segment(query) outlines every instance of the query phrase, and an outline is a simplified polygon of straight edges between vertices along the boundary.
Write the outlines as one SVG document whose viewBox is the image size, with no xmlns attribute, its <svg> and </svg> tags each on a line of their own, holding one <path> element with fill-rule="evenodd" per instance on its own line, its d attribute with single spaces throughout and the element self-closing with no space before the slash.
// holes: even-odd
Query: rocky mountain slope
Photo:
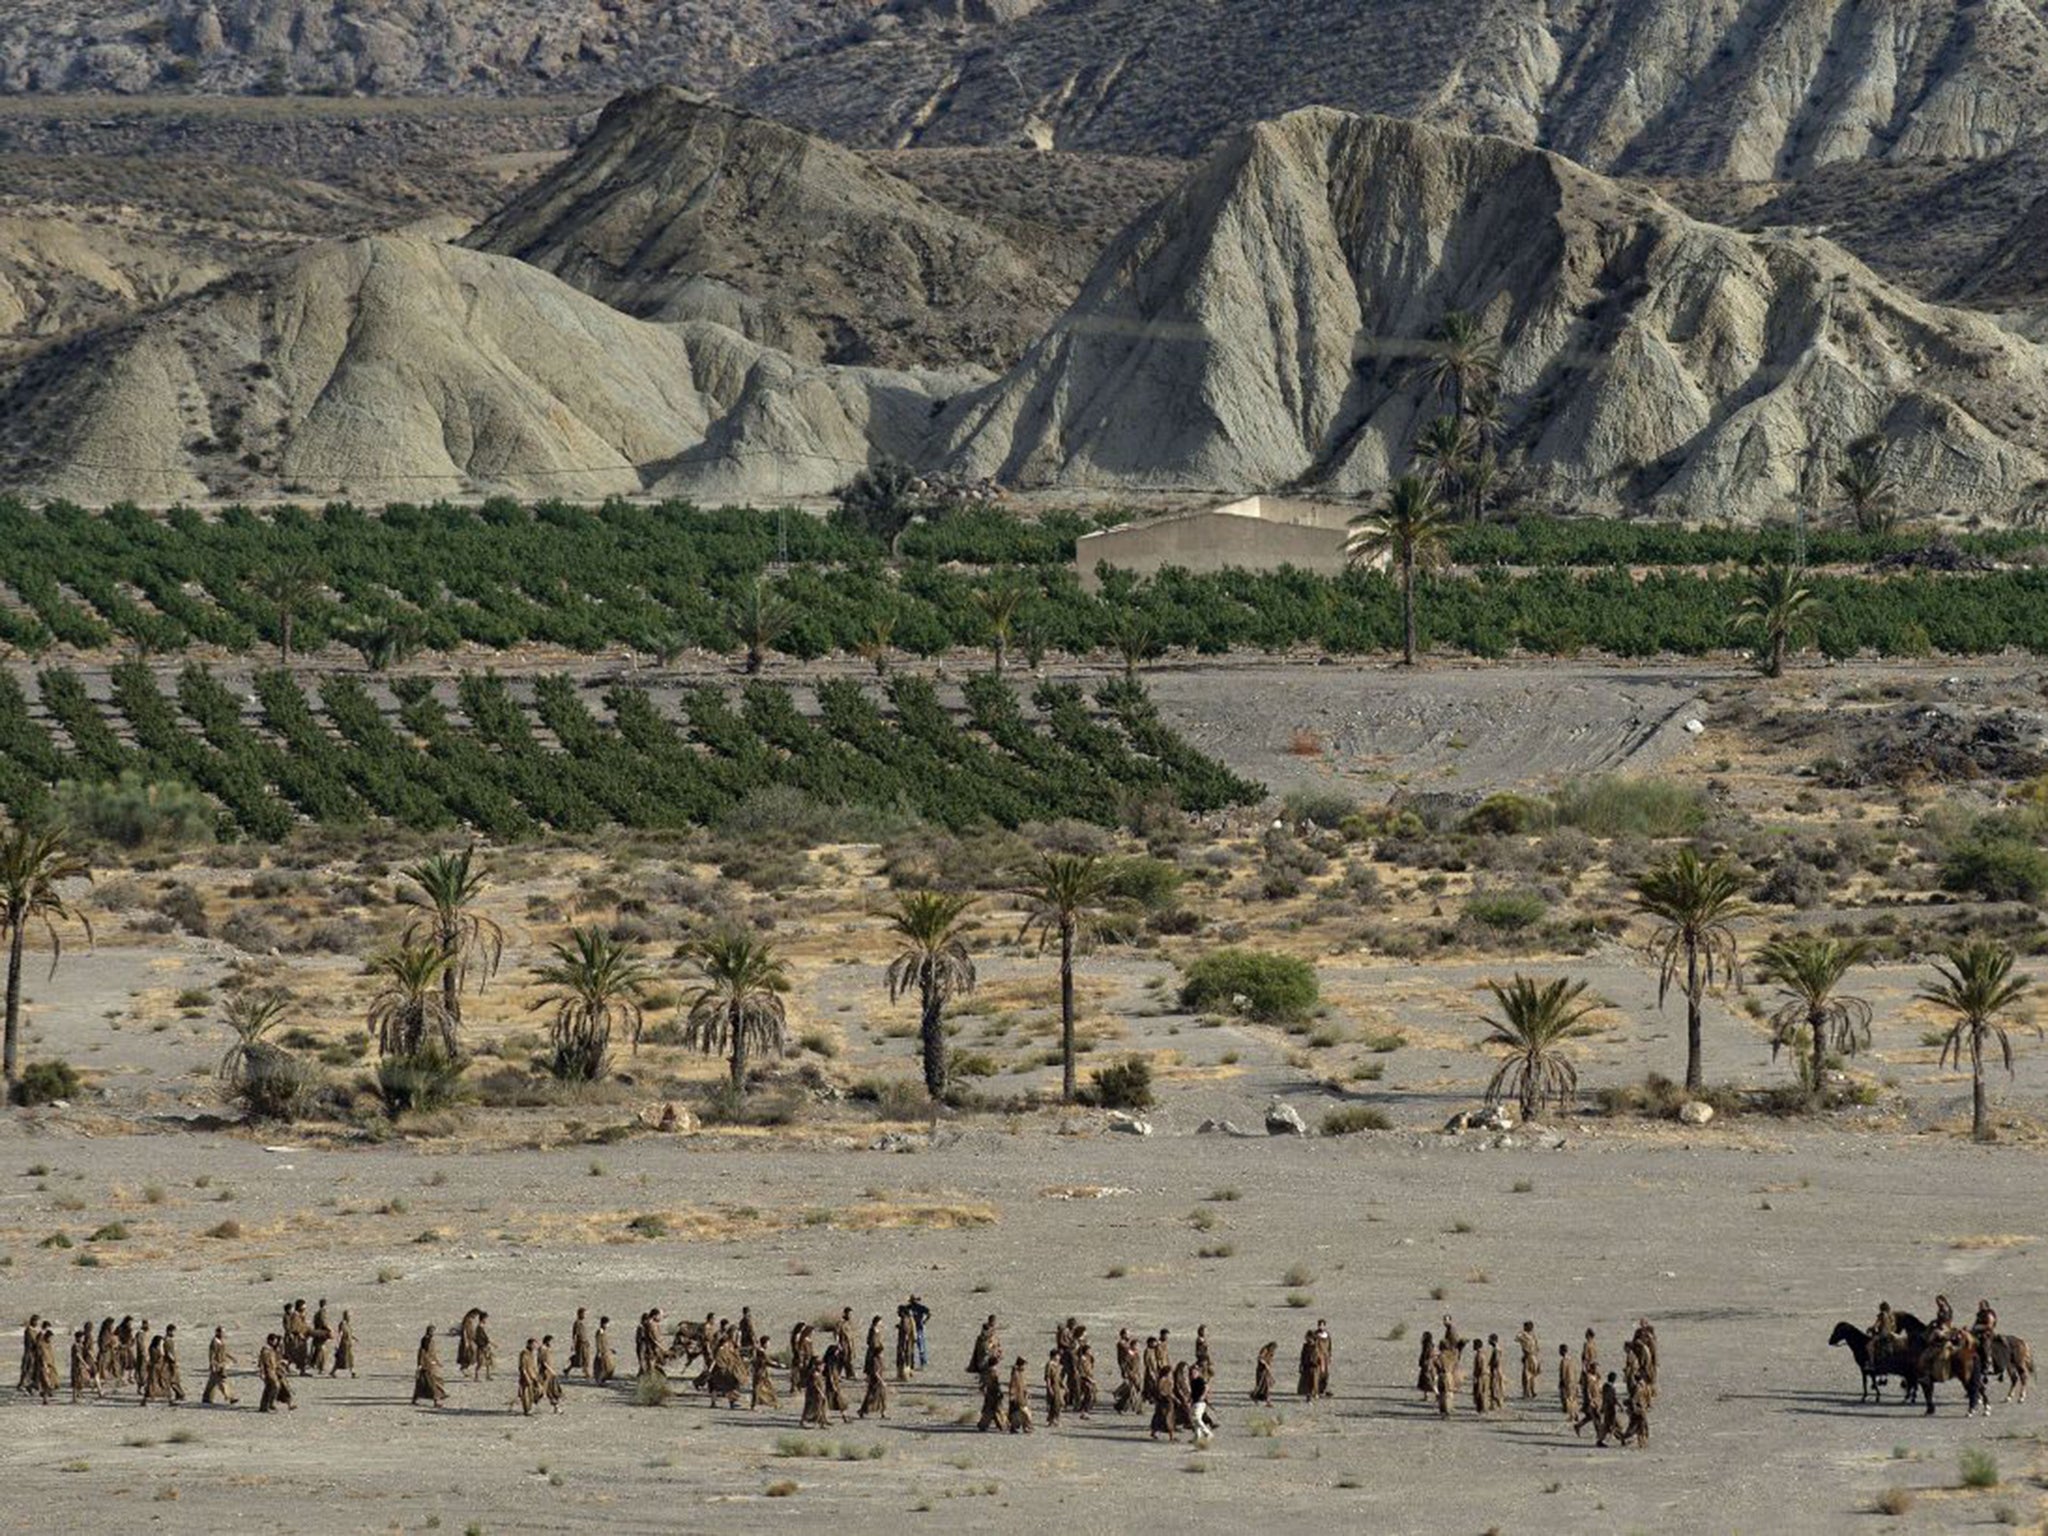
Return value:
<svg viewBox="0 0 2048 1536">
<path fill-rule="evenodd" d="M 844 44 L 771 61 L 734 86 L 738 101 L 850 143 L 882 146 L 1037 143 L 1120 153 L 1198 154 L 1229 129 L 1312 103 L 1407 117 L 1544 144 L 1598 169 L 1629 174 L 1785 178 L 1846 158 L 1906 163 L 1993 156 L 2048 128 L 2048 19 L 2032 0 L 1389 0 L 1223 0 L 1168 5 L 1152 0 L 1066 0 L 990 26 L 867 25 Z"/>
<path fill-rule="evenodd" d="M 769 59 L 834 37 L 870 12 L 870 0 L 468 0 L 12 0 L 0 13 L 0 91 L 83 91 L 133 93 L 169 88 L 224 92 L 514 93 L 555 90 L 606 92 L 659 79 L 711 87 Z"/>
<path fill-rule="evenodd" d="M 203 243 L 149 236 L 116 228 L 87 225 L 63 215 L 0 215 L 0 357 L 41 339 L 111 321 L 126 313 L 205 286 L 227 272 Z"/>
<path fill-rule="evenodd" d="M 491 492 L 588 497 L 653 489 L 717 501 L 820 493 L 842 483 L 876 451 L 914 453 L 932 412 L 926 382 L 906 376 L 804 366 L 713 324 L 658 325 L 631 319 L 525 263 L 414 238 L 381 237 L 315 246 L 142 317 L 39 353 L 0 386 L 0 456 L 16 489 L 95 502 L 134 498 L 148 502 L 281 491 L 379 500 Z"/>
<path fill-rule="evenodd" d="M 1500 338 L 1503 434 L 1540 482 L 1584 505 L 1651 504 L 1697 516 L 1762 516 L 1823 495 L 1829 457 L 1868 432 L 1893 439 L 1899 476 L 1919 508 L 2012 506 L 2048 476 L 2048 352 L 1973 314 L 1929 305 L 1884 282 L 1828 241 L 1799 235 L 1744 235 L 1695 221 L 1652 195 L 1503 139 L 1467 135 L 1313 108 L 1240 133 L 1109 251 L 1070 311 L 998 387 L 954 408 L 943 447 L 957 469 L 1026 484 L 1235 490 L 1315 482 L 1339 491 L 1372 490 L 1402 468 L 1416 429 L 1440 409 L 1417 372 L 1445 312 L 1469 310 Z"/>
<path fill-rule="evenodd" d="M 806 361 L 1005 367 L 1046 327 L 1071 295 L 1004 238 L 932 201 L 849 150 L 672 88 L 660 87 L 617 99 L 573 156 L 476 230 L 467 243 L 537 265 L 630 315 L 659 320 L 710 319 Z"/>
</svg>

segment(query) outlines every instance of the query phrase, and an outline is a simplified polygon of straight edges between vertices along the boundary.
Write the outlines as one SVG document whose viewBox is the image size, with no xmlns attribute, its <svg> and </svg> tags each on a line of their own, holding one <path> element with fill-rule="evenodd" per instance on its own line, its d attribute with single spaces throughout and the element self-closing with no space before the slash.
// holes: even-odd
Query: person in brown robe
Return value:
<svg viewBox="0 0 2048 1536">
<path fill-rule="evenodd" d="M 1430 1368 L 1431 1389 L 1439 1417 L 1448 1419 L 1454 1395 L 1453 1351 L 1439 1340 Z"/>
<path fill-rule="evenodd" d="M 1421 1338 L 1416 1375 L 1416 1389 L 1426 1402 L 1433 1394 L 1436 1347 L 1435 1338 L 1431 1331 L 1425 1330 Z"/>
<path fill-rule="evenodd" d="M 866 1387 L 857 1415 L 863 1419 L 873 1415 L 880 1418 L 887 1418 L 887 1395 L 885 1381 L 885 1352 L 880 1333 L 880 1320 L 878 1316 L 871 1331 L 864 1358 L 863 1371 Z"/>
<path fill-rule="evenodd" d="M 824 1373 L 824 1387 L 827 1409 L 838 1414 L 842 1423 L 849 1422 L 849 1409 L 841 1386 L 846 1374 L 846 1369 L 840 1357 L 839 1347 L 836 1342 L 828 1346 L 823 1357 Z"/>
<path fill-rule="evenodd" d="M 1076 1413 L 1084 1419 L 1091 1416 L 1097 1402 L 1097 1388 L 1095 1378 L 1095 1359 L 1092 1346 L 1084 1341 L 1077 1348 L 1075 1356 L 1075 1375 L 1073 1397 Z"/>
<path fill-rule="evenodd" d="M 747 1380 L 748 1365 L 741 1352 L 737 1332 L 726 1327 L 714 1349 L 712 1359 L 706 1374 L 706 1390 L 714 1404 L 722 1398 L 729 1409 L 736 1409 L 740 1390 Z"/>
<path fill-rule="evenodd" d="M 1033 1433 L 1033 1418 L 1030 1405 L 1029 1381 L 1022 1352 L 1013 1361 L 1009 1377 L 1007 1405 L 1009 1433 Z"/>
<path fill-rule="evenodd" d="M 459 1375 L 466 1379 L 474 1368 L 476 1355 L 476 1332 L 480 1315 L 479 1309 L 472 1307 L 465 1312 L 459 1324 L 456 1360 Z"/>
<path fill-rule="evenodd" d="M 434 1328 L 430 1323 L 423 1332 L 416 1356 L 416 1371 L 411 1403 L 415 1406 L 424 1398 L 437 1408 L 444 1405 L 446 1397 Z"/>
<path fill-rule="evenodd" d="M 1214 1377 L 1214 1363 L 1207 1336 L 1206 1325 L 1198 1325 L 1196 1333 L 1194 1349 L 1194 1366 L 1206 1377 Z"/>
<path fill-rule="evenodd" d="M 553 1362 L 553 1335 L 544 1335 L 536 1355 L 536 1370 L 542 1394 L 555 1413 L 559 1414 L 562 1409 L 562 1387 L 560 1375 Z"/>
<path fill-rule="evenodd" d="M 1316 1396 L 1320 1353 L 1314 1330 L 1306 1330 L 1299 1355 L 1298 1364 L 1297 1393 L 1306 1401 L 1313 1401 Z"/>
<path fill-rule="evenodd" d="M 163 1339 L 151 1339 L 147 1354 L 144 1378 L 143 1402 L 145 1406 L 158 1401 L 169 1402 L 168 1377 L 164 1366 Z"/>
<path fill-rule="evenodd" d="M 780 1403 L 773 1380 L 773 1363 L 766 1342 L 757 1338 L 750 1360 L 751 1378 L 750 1408 L 757 1410 L 763 1407 L 775 1408 Z"/>
<path fill-rule="evenodd" d="M 95 1341 L 95 1371 L 97 1381 L 103 1384 L 119 1375 L 114 1366 L 114 1321 L 110 1315 L 102 1320 Z"/>
<path fill-rule="evenodd" d="M 1316 1395 L 1319 1399 L 1333 1396 L 1331 1381 L 1333 1360 L 1333 1340 L 1326 1321 L 1319 1319 L 1313 1331 L 1317 1347 Z"/>
<path fill-rule="evenodd" d="M 185 1402 L 186 1394 L 183 1386 L 178 1350 L 176 1325 L 167 1325 L 163 1338 L 161 1365 L 167 1402 L 174 1404 Z"/>
<path fill-rule="evenodd" d="M 312 1373 L 318 1375 L 327 1371 L 327 1353 L 334 1336 L 334 1331 L 327 1314 L 328 1304 L 326 1298 L 320 1298 L 309 1329 L 308 1338 L 308 1362 Z"/>
<path fill-rule="evenodd" d="M 1115 1346 L 1119 1385 L 1113 1396 L 1113 1408 L 1119 1414 L 1131 1412 L 1144 1400 L 1140 1379 L 1140 1352 L 1136 1341 L 1131 1338 L 1127 1329 L 1120 1329 Z"/>
<path fill-rule="evenodd" d="M 586 1307 L 578 1307 L 572 1325 L 570 1349 L 566 1366 L 568 1372 L 582 1372 L 587 1379 L 591 1372 L 591 1349 Z"/>
<path fill-rule="evenodd" d="M 267 1336 L 258 1358 L 259 1374 L 263 1384 L 262 1398 L 259 1407 L 259 1412 L 272 1412 L 280 1405 L 289 1410 L 295 1407 L 282 1352 L 282 1334 L 272 1333 Z"/>
<path fill-rule="evenodd" d="M 1439 1336 L 1439 1348 L 1448 1348 L 1450 1352 L 1448 1363 L 1451 1371 L 1450 1390 L 1454 1395 L 1458 1389 L 1461 1378 L 1462 1349 L 1464 1341 L 1450 1314 L 1446 1313 L 1442 1319 L 1442 1330 Z"/>
<path fill-rule="evenodd" d="M 1488 1410 L 1497 1412 L 1504 1408 L 1505 1400 L 1504 1368 L 1497 1334 L 1489 1334 L 1486 1366 Z"/>
<path fill-rule="evenodd" d="M 18 1393 L 33 1394 L 38 1367 L 42 1319 L 39 1314 L 32 1313 L 24 1326 L 17 1387 Z"/>
<path fill-rule="evenodd" d="M 1617 1373 L 1610 1371 L 1600 1389 L 1596 1423 L 1596 1446 L 1604 1447 L 1610 1437 L 1618 1434 L 1620 1397 L 1617 1387 Z"/>
<path fill-rule="evenodd" d="M 1067 1394 L 1066 1373 L 1061 1350 L 1056 1346 L 1049 1351 L 1044 1371 L 1044 1381 L 1046 1408 L 1046 1422 L 1049 1428 L 1058 1426 Z"/>
<path fill-rule="evenodd" d="M 490 1314 L 486 1311 L 478 1311 L 474 1333 L 475 1356 L 472 1368 L 473 1379 L 479 1382 L 493 1379 L 495 1367 L 495 1349 L 488 1325 Z"/>
<path fill-rule="evenodd" d="M 1521 1396 L 1524 1400 L 1533 1400 L 1539 1396 L 1540 1370 L 1540 1345 L 1532 1321 L 1526 1321 L 1515 1339 L 1521 1354 L 1520 1374 Z"/>
<path fill-rule="evenodd" d="M 1258 1350 L 1255 1369 L 1255 1382 L 1251 1396 L 1255 1403 L 1270 1405 L 1274 1388 L 1274 1362 L 1277 1351 L 1277 1341 L 1269 1341 Z"/>
<path fill-rule="evenodd" d="M 149 1382 L 151 1332 L 149 1322 L 145 1317 L 139 1324 L 131 1344 L 130 1374 L 139 1394 L 146 1394 Z"/>
<path fill-rule="evenodd" d="M 1580 1370 L 1579 1376 L 1580 1390 L 1579 1408 L 1573 1426 L 1576 1435 L 1586 1423 L 1597 1423 L 1599 1404 L 1600 1383 L 1597 1371 Z"/>
<path fill-rule="evenodd" d="M 345 1370 L 353 1380 L 357 1376 L 356 1343 L 350 1312 L 344 1308 L 334 1331 L 334 1354 L 330 1377 L 339 1377 Z"/>
<path fill-rule="evenodd" d="M 1147 1437 L 1156 1440 L 1163 1433 L 1169 1443 L 1174 1443 L 1176 1436 L 1177 1416 L 1169 1379 L 1166 1383 L 1159 1384 L 1152 1397 L 1153 1411 Z"/>
<path fill-rule="evenodd" d="M 1649 1413 L 1652 1391 L 1650 1383 L 1645 1379 L 1639 1379 L 1628 1392 L 1625 1405 L 1628 1417 L 1621 1431 L 1622 1444 L 1645 1448 L 1649 1442 Z"/>
<path fill-rule="evenodd" d="M 517 1358 L 516 1364 L 517 1380 L 514 1403 L 523 1415 L 530 1417 L 540 1398 L 540 1381 L 536 1358 L 537 1340 L 529 1337 Z"/>
<path fill-rule="evenodd" d="M 1560 1343 L 1558 1347 L 1558 1362 L 1556 1382 L 1561 1412 L 1568 1419 L 1573 1417 L 1578 1391 L 1577 1375 L 1568 1344 Z"/>
<path fill-rule="evenodd" d="M 616 1359 L 610 1344 L 608 1316 L 601 1316 L 595 1335 L 593 1359 L 591 1370 L 592 1380 L 601 1385 L 606 1384 L 616 1375 Z"/>
<path fill-rule="evenodd" d="M 54 1325 L 45 1318 L 39 1333 L 34 1388 L 42 1403 L 48 1405 L 53 1401 L 61 1381 L 57 1357 Z"/>
<path fill-rule="evenodd" d="M 814 1426 L 821 1429 L 829 1427 L 825 1361 L 814 1358 L 806 1363 L 802 1380 L 802 1404 L 799 1423 L 799 1428 Z"/>
<path fill-rule="evenodd" d="M 811 1324 L 800 1322 L 792 1326 L 790 1338 L 790 1391 L 793 1396 L 807 1390 L 811 1365 L 816 1357 L 812 1344 L 812 1329 Z"/>
<path fill-rule="evenodd" d="M 986 1432 L 991 1429 L 1008 1430 L 1007 1395 L 1004 1380 L 996 1362 L 990 1359 L 985 1363 L 980 1375 L 982 1405 L 977 1427 L 977 1432 Z"/>
<path fill-rule="evenodd" d="M 223 1327 L 217 1327 L 208 1346 L 207 1376 L 202 1395 L 202 1405 L 209 1405 L 221 1400 L 231 1407 L 239 1401 L 228 1383 L 228 1369 L 235 1361 L 226 1341 Z"/>
<path fill-rule="evenodd" d="M 70 1354 L 70 1377 L 71 1399 L 74 1404 L 79 1403 L 87 1386 L 92 1389 L 96 1397 L 101 1395 L 92 1359 L 91 1337 L 88 1325 L 82 1325 L 71 1335 Z"/>
<path fill-rule="evenodd" d="M 895 1369 L 898 1382 L 909 1382 L 915 1370 L 915 1326 L 908 1304 L 898 1306 L 895 1336 Z"/>
<path fill-rule="evenodd" d="M 1489 1405 L 1488 1378 L 1485 1363 L 1484 1346 L 1475 1339 L 1471 1389 L 1472 1402 L 1475 1412 L 1482 1415 L 1487 1412 Z"/>
<path fill-rule="evenodd" d="M 967 1367 L 967 1374 L 979 1376 L 988 1363 L 992 1352 L 999 1351 L 996 1315 L 990 1314 L 978 1332 L 972 1349 Z"/>
<path fill-rule="evenodd" d="M 833 1338 L 838 1350 L 837 1358 L 839 1375 L 844 1379 L 851 1379 L 853 1373 L 854 1345 L 852 1337 L 853 1321 L 851 1307 L 844 1307 L 833 1325 Z"/>
</svg>

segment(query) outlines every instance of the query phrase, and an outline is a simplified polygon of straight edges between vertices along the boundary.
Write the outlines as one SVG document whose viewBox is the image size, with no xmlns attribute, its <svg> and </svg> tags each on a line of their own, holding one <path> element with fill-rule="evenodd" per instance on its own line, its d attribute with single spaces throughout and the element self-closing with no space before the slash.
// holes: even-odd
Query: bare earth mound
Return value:
<svg viewBox="0 0 2048 1536">
<path fill-rule="evenodd" d="M 1868 432 L 1892 438 L 1907 494 L 1920 509 L 2011 504 L 2047 472 L 2048 353 L 1977 316 L 1915 301 L 1821 238 L 1742 234 L 1694 221 L 1655 197 L 1515 143 L 1313 108 L 1241 133 L 1109 251 L 1068 315 L 997 388 L 954 413 L 951 444 L 959 468 L 1031 485 L 1228 489 L 1316 482 L 1341 493 L 1374 489 L 1402 467 L 1415 431 L 1441 408 L 1415 368 L 1446 311 L 1469 310 L 1501 337 L 1504 434 L 1555 493 L 1588 503 L 1651 503 L 1694 515 L 1759 516 L 1822 490 L 1829 456 Z"/>
<path fill-rule="evenodd" d="M 944 208 L 844 148 L 671 88 L 658 88 L 616 100 L 578 153 L 477 230 L 469 244 L 527 261 L 631 314 L 656 320 L 713 319 L 804 360 L 891 365 L 1008 364 L 1049 323 L 1068 297 L 1002 237 Z"/>
</svg>

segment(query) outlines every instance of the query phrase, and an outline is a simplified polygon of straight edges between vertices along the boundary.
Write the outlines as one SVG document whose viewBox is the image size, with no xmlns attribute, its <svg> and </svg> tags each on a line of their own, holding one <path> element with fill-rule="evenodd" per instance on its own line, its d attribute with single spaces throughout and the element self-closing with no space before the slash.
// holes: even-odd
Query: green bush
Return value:
<svg viewBox="0 0 2048 1536">
<path fill-rule="evenodd" d="M 2048 889 L 2048 855 L 2029 843 L 2010 836 L 1979 835 L 1953 849 L 1941 863 L 1940 880 L 1943 890 L 1994 901 L 2038 901 Z"/>
<path fill-rule="evenodd" d="M 1493 891 L 1475 893 L 1464 904 L 1463 915 L 1466 920 L 1486 928 L 1505 933 L 1519 932 L 1540 924 L 1549 909 L 1542 897 L 1530 892 Z"/>
<path fill-rule="evenodd" d="M 51 803 L 51 816 L 81 837 L 132 851 L 149 847 L 179 848 L 210 842 L 217 824 L 217 813 L 204 793 L 178 781 L 155 781 L 131 769 L 112 781 L 65 780 L 57 785 Z"/>
<path fill-rule="evenodd" d="M 23 1069 L 14 1090 L 14 1101 L 21 1106 L 34 1106 L 75 1098 L 81 1089 L 81 1080 L 76 1070 L 64 1060 L 30 1062 Z"/>
<path fill-rule="evenodd" d="M 1465 817 L 1464 830 L 1474 834 L 1521 835 L 1545 830 L 1554 822 L 1554 809 L 1543 801 L 1516 794 L 1502 792 L 1489 797 Z"/>
<path fill-rule="evenodd" d="M 1575 827 L 1595 837 L 1608 838 L 1631 835 L 1655 838 L 1689 837 L 1704 827 L 1710 808 L 1702 790 L 1665 780 L 1604 777 L 1569 787 L 1557 800 L 1554 814 L 1559 825 Z"/>
<path fill-rule="evenodd" d="M 1391 1129 L 1391 1120 L 1382 1110 L 1368 1106 L 1352 1105 L 1331 1110 L 1321 1120 L 1320 1129 L 1323 1136 L 1338 1137 L 1365 1131 L 1377 1131 Z"/>
<path fill-rule="evenodd" d="M 1132 903 L 1150 912 L 1164 908 L 1174 901 L 1184 880 L 1182 870 L 1169 861 L 1145 855 L 1107 859 L 1102 866 L 1105 895 L 1112 900 Z"/>
<path fill-rule="evenodd" d="M 232 1095 L 253 1118 L 290 1121 L 302 1113 L 313 1086 L 311 1075 L 304 1062 L 291 1051 L 261 1040 L 246 1046 L 233 1080 Z"/>
<path fill-rule="evenodd" d="M 1193 1011 L 1238 1012 L 1261 1023 L 1295 1023 L 1308 1017 L 1319 1001 L 1319 985 L 1314 967 L 1297 957 L 1226 947 L 1201 957 L 1186 967 L 1180 995 L 1182 1006 Z"/>
<path fill-rule="evenodd" d="M 1282 801 L 1282 817 L 1290 826 L 1299 829 L 1311 823 L 1322 829 L 1336 829 L 1358 812 L 1358 803 L 1355 797 L 1338 790 L 1327 788 L 1301 788 L 1289 792 Z"/>
<path fill-rule="evenodd" d="M 377 1071 L 378 1088 L 388 1113 L 425 1112 L 445 1108 L 455 1103 L 459 1095 L 465 1063 L 428 1050 L 410 1057 L 392 1056 L 381 1059 Z"/>
<path fill-rule="evenodd" d="M 1091 1073 L 1091 1101 L 1104 1108 L 1130 1110 L 1149 1108 L 1153 1102 L 1151 1063 L 1145 1058 L 1132 1056 Z"/>
<path fill-rule="evenodd" d="M 1959 1469 L 1962 1486 L 1974 1489 L 1986 1489 L 1998 1486 L 2000 1481 L 1999 1467 L 1994 1453 L 1981 1447 L 1966 1447 L 1959 1453 Z"/>
</svg>

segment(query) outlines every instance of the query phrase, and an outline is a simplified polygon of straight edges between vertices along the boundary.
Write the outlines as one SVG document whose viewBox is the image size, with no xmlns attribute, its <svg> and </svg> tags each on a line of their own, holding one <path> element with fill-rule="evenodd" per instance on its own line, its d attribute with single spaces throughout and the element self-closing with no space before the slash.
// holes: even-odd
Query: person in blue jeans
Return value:
<svg viewBox="0 0 2048 1536">
<path fill-rule="evenodd" d="M 924 1370 L 928 1364 L 926 1336 L 926 1326 L 931 1314 L 930 1309 L 922 1303 L 920 1298 L 913 1293 L 907 1305 L 915 1326 L 916 1356 L 917 1369 Z"/>
</svg>

